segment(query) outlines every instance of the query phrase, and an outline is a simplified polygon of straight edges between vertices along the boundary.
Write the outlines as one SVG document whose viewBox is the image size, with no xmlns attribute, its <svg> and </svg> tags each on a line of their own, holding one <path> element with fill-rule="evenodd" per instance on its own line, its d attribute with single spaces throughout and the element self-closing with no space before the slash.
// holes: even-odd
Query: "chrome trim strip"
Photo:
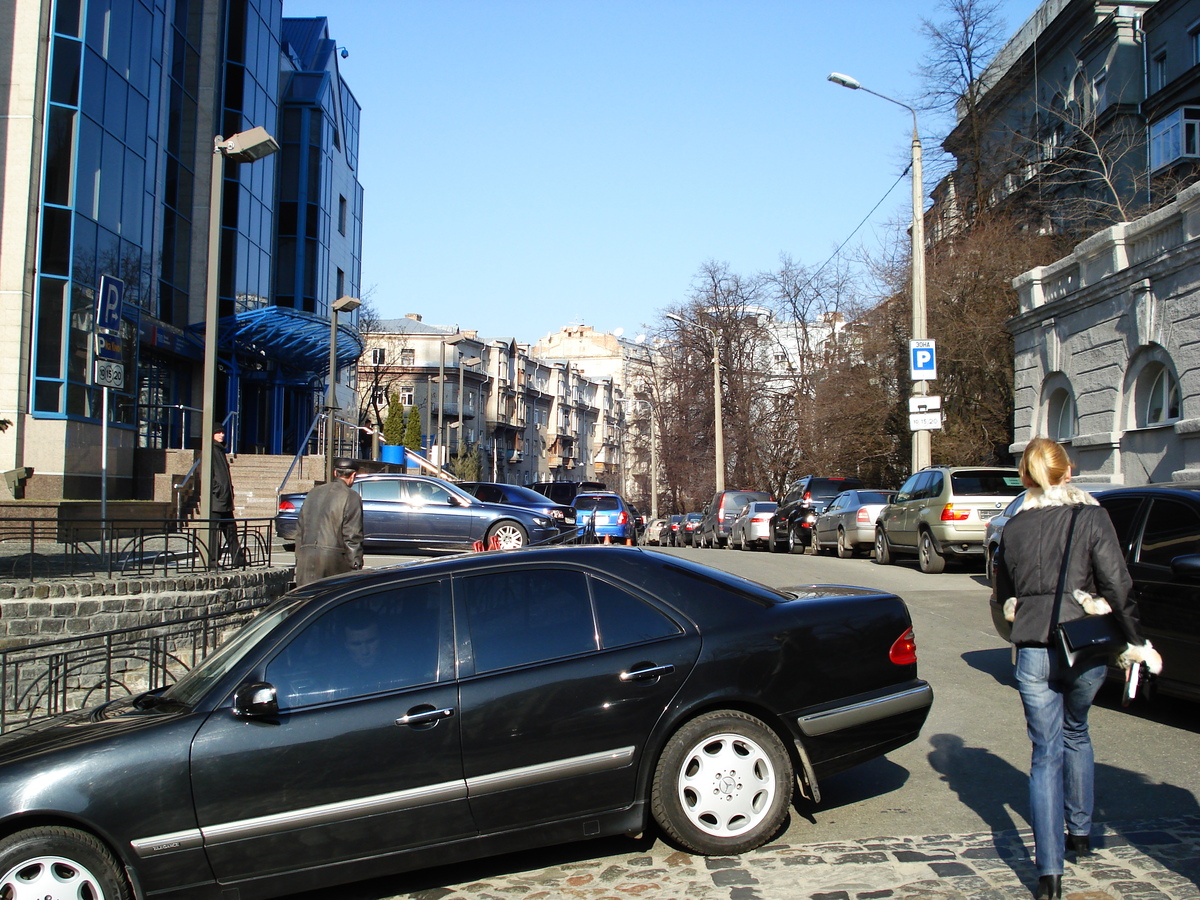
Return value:
<svg viewBox="0 0 1200 900">
<path fill-rule="evenodd" d="M 546 763 L 502 771 L 468 779 L 467 785 L 470 796 L 480 796 L 538 783 L 621 768 L 632 764 L 635 749 L 634 745 L 622 748 L 553 761 Z"/>
<path fill-rule="evenodd" d="M 189 829 L 187 830 L 145 838 L 131 840 L 131 846 L 140 858 L 147 858 L 169 853 L 202 848 L 204 843 L 200 829 Z"/>
<path fill-rule="evenodd" d="M 797 717 L 799 727 L 806 736 L 814 737 L 864 724 L 929 706 L 932 702 L 932 687 L 926 683 L 898 693 L 808 715 Z"/>
<path fill-rule="evenodd" d="M 391 812 L 447 801 L 464 799 L 468 796 L 464 781 L 453 781 L 429 786 L 316 806 L 215 825 L 201 829 L 206 844 L 220 844 L 264 836 L 274 832 L 319 826 L 346 819 Z"/>
</svg>

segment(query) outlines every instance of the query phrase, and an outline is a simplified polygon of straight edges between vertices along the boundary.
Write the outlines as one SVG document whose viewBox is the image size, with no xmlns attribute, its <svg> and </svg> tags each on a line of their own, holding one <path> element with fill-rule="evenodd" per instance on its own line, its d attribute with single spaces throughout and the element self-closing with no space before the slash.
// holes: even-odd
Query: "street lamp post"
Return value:
<svg viewBox="0 0 1200 900">
<path fill-rule="evenodd" d="M 686 326 L 690 325 L 701 328 L 709 333 L 712 339 L 713 349 L 712 363 L 713 367 L 715 447 L 715 491 L 722 492 L 725 488 L 724 433 L 723 434 L 722 396 L 718 334 L 715 329 L 673 313 L 665 313 L 666 317 Z"/>
<path fill-rule="evenodd" d="M 653 402 L 642 398 L 621 398 L 617 401 L 621 403 L 645 404 L 649 410 L 651 447 L 651 468 L 650 472 L 651 492 L 651 519 L 656 519 L 658 515 L 658 482 L 657 478 L 658 466 L 658 446 L 655 420 L 656 412 Z M 626 464 L 623 451 L 621 457 L 622 470 L 623 474 L 622 481 L 625 481 Z"/>
<path fill-rule="evenodd" d="M 443 424 L 443 411 L 445 392 L 444 386 L 445 380 L 445 352 L 447 346 L 454 346 L 461 342 L 465 336 L 459 332 L 441 339 L 440 346 L 438 385 L 438 401 L 437 432 L 434 444 L 436 457 L 435 463 L 440 469 L 445 466 L 443 437 L 444 433 Z"/>
<path fill-rule="evenodd" d="M 221 134 L 214 137 L 213 158 L 210 185 L 209 223 L 203 369 L 201 392 L 202 419 L 199 517 L 202 522 L 211 522 L 211 487 L 213 452 L 212 441 L 215 411 L 215 391 L 218 342 L 219 304 L 218 287 L 222 192 L 226 160 L 250 163 L 279 151 L 279 144 L 260 125 L 226 139 Z M 215 531 L 210 527 L 199 542 L 201 565 L 205 567 L 215 564 Z"/>
<path fill-rule="evenodd" d="M 480 364 L 483 360 L 479 357 L 472 356 L 458 360 L 458 398 L 457 403 L 458 407 L 457 428 L 457 454 L 462 455 L 464 407 L 463 397 L 464 391 L 464 367 Z"/>
<path fill-rule="evenodd" d="M 325 477 L 327 483 L 332 481 L 334 454 L 333 450 L 336 402 L 336 381 L 338 372 L 337 355 L 337 333 L 339 313 L 352 311 L 358 308 L 361 302 L 357 297 L 343 296 L 331 303 L 329 373 L 326 406 L 327 415 L 326 424 L 326 466 Z"/>
<path fill-rule="evenodd" d="M 911 159 L 912 173 L 912 223 L 911 227 L 912 309 L 912 340 L 925 340 L 927 336 L 925 255 L 923 204 L 922 149 L 918 130 L 916 109 L 909 105 L 865 87 L 854 78 L 838 73 L 830 73 L 828 80 L 852 90 L 862 90 L 909 110 L 912 116 L 913 125 Z M 912 466 L 914 472 L 931 465 L 931 433 L 927 430 L 913 431 L 912 446 Z M 924 397 L 928 392 L 927 381 L 914 381 L 912 392 L 913 397 Z"/>
</svg>

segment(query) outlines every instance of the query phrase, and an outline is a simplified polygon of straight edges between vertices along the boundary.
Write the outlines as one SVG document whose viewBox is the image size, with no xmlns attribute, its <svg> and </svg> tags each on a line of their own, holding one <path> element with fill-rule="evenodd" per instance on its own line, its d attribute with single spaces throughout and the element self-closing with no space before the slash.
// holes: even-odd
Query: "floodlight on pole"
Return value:
<svg viewBox="0 0 1200 900">
<path fill-rule="evenodd" d="M 337 352 L 338 313 L 354 311 L 362 304 L 358 297 L 342 296 L 333 302 L 330 307 L 330 344 L 329 367 L 326 407 L 326 470 L 325 475 L 327 484 L 333 477 L 333 464 L 334 412 L 337 407 L 336 396 L 336 383 L 338 371 Z"/>
<path fill-rule="evenodd" d="M 219 309 L 218 287 L 222 192 L 226 159 L 249 164 L 278 151 L 280 146 L 263 127 L 257 126 L 227 139 L 220 135 L 214 137 L 210 185 L 209 223 L 203 369 L 201 389 L 202 425 L 199 484 L 200 488 L 199 520 L 206 523 L 212 521 L 211 490 L 216 373 L 218 346 Z M 199 542 L 202 567 L 215 566 L 215 533 L 210 527 Z"/>
<path fill-rule="evenodd" d="M 709 333 L 712 339 L 713 349 L 712 361 L 713 369 L 715 447 L 715 489 L 718 493 L 725 489 L 724 435 L 723 431 L 722 394 L 720 373 L 719 336 L 715 329 L 673 313 L 666 313 L 665 317 L 683 325 L 701 328 Z"/>
<path fill-rule="evenodd" d="M 912 222 L 911 227 L 912 311 L 911 340 L 925 340 L 927 336 L 926 285 L 924 227 L 922 149 L 919 135 L 916 109 L 908 104 L 867 88 L 850 76 L 835 72 L 826 77 L 829 81 L 852 90 L 861 90 L 904 108 L 911 112 L 913 124 L 911 156 L 912 178 Z M 914 472 L 931 465 L 931 433 L 925 429 L 912 432 L 912 467 Z M 928 392 L 928 381 L 918 380 L 913 383 L 912 393 L 913 397 L 924 397 Z"/>
</svg>

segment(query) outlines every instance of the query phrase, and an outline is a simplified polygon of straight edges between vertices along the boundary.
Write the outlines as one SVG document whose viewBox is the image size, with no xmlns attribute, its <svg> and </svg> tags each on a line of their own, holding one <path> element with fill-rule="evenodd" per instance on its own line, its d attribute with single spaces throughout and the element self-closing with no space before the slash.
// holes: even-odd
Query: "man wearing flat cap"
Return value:
<svg viewBox="0 0 1200 900">
<path fill-rule="evenodd" d="M 218 424 L 213 429 L 212 468 L 209 488 L 211 492 L 210 511 L 210 530 L 209 545 L 213 552 L 211 561 L 214 567 L 220 555 L 218 541 L 222 541 L 230 553 L 230 566 L 241 567 L 245 565 L 245 555 L 239 541 L 234 514 L 234 495 L 230 467 L 224 445 L 226 434 L 225 425 Z"/>
<path fill-rule="evenodd" d="M 296 543 L 296 585 L 300 586 L 322 578 L 361 568 L 363 563 L 363 516 L 361 496 L 351 488 L 359 468 L 354 460 L 339 458 L 334 461 L 332 480 L 309 491 L 299 513 Z"/>
</svg>

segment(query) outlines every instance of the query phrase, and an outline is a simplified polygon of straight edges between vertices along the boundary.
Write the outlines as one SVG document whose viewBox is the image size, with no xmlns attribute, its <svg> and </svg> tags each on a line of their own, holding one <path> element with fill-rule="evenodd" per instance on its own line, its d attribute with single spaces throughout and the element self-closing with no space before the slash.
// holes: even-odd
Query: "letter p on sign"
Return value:
<svg viewBox="0 0 1200 900">
<path fill-rule="evenodd" d="M 911 379 L 915 381 L 922 380 L 933 380 L 937 378 L 936 365 L 936 355 L 935 342 L 931 340 L 912 340 L 910 344 L 910 357 Z"/>
</svg>

